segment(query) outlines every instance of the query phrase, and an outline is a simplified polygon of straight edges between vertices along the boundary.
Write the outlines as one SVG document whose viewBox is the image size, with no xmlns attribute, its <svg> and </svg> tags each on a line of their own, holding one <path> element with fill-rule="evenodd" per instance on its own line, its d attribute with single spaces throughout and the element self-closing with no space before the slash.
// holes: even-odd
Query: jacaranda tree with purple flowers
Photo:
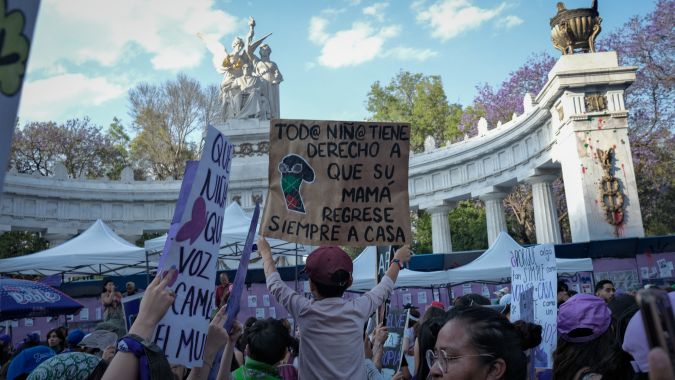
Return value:
<svg viewBox="0 0 675 380">
<path fill-rule="evenodd" d="M 647 235 L 675 233 L 675 137 L 672 132 L 675 125 L 675 39 L 674 28 L 675 0 L 659 0 L 656 4 L 653 12 L 642 17 L 634 16 L 620 28 L 610 33 L 600 40 L 599 45 L 603 50 L 613 50 L 617 52 L 621 65 L 638 66 L 636 81 L 626 90 L 625 106 L 629 111 L 629 136 L 637 182 L 643 221 Z"/>
</svg>

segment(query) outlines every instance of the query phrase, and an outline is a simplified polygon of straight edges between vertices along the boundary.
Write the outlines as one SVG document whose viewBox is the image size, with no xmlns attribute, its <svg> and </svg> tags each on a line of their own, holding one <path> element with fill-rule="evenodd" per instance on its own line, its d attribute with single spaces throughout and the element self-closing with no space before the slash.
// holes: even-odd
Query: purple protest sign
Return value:
<svg viewBox="0 0 675 380">
<path fill-rule="evenodd" d="M 177 276 L 169 286 L 175 293 L 176 297 L 172 306 L 157 325 L 153 340 L 162 349 L 170 363 L 193 367 L 201 366 L 203 362 L 204 346 L 212 305 L 217 263 L 222 233 L 224 213 L 226 205 L 231 163 L 234 147 L 216 128 L 209 126 L 200 161 L 194 171 L 187 171 L 168 237 L 158 270 L 162 273 L 173 267 L 177 270 Z"/>
<path fill-rule="evenodd" d="M 228 299 L 226 311 L 227 313 L 227 319 L 225 323 L 225 327 L 226 331 L 230 332 L 240 308 L 240 301 L 249 264 L 250 255 L 253 249 L 253 240 L 256 234 L 256 228 L 258 223 L 260 210 L 260 204 L 256 202 L 256 206 L 252 217 L 244 248 L 235 277 L 232 291 Z"/>
<path fill-rule="evenodd" d="M 158 269 L 161 271 L 166 270 L 165 265 L 166 258 L 168 254 L 169 249 L 175 238 L 178 230 L 181 226 L 181 221 L 185 208 L 186 202 L 190 192 L 198 167 L 199 161 L 191 161 L 186 161 L 186 166 L 182 183 L 173 218 L 171 222 L 163 250 L 159 260 Z"/>
</svg>

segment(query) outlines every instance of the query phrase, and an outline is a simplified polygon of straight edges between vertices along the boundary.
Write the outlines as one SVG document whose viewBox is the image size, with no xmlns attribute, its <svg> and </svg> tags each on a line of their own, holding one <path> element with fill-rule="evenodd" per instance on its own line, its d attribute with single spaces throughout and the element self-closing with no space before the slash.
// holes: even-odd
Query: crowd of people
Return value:
<svg viewBox="0 0 675 380">
<path fill-rule="evenodd" d="M 262 379 L 266 380 L 325 379 L 383 379 L 383 353 L 389 334 L 386 325 L 372 321 L 392 292 L 400 270 L 410 261 L 410 251 L 405 247 L 398 249 L 385 275 L 375 288 L 350 301 L 343 296 L 352 283 L 353 262 L 340 247 L 319 247 L 307 258 L 306 267 L 312 298 L 308 298 L 287 286 L 276 270 L 269 245 L 261 237 L 258 247 L 270 293 L 292 316 L 298 327 L 294 330 L 288 320 L 250 318 L 243 325 L 236 321 L 230 331 L 225 330 L 227 300 L 231 291 L 228 276 L 221 277 L 216 295 L 217 311 L 210 322 L 204 348 L 202 366 L 189 369 L 182 366 L 170 365 L 161 349 L 151 341 L 155 328 L 175 299 L 175 294 L 168 286 L 178 273 L 173 269 L 154 279 L 145 290 L 137 317 L 127 334 L 120 336 L 115 332 L 99 329 L 87 335 L 79 330 L 66 331 L 62 328 L 49 331 L 44 342 L 36 335 L 28 336 L 19 347 L 12 347 L 8 336 L 0 334 L 0 378 L 14 379 L 220 379 Z M 530 322 L 509 320 L 511 295 L 507 287 L 499 291 L 500 307 L 490 306 L 490 300 L 478 294 L 469 294 L 456 298 L 450 308 L 434 300 L 423 313 L 411 308 L 403 335 L 401 364 L 392 379 L 472 379 L 513 380 L 540 378 L 528 366 L 542 339 L 542 326 Z M 574 294 L 563 281 L 558 283 L 557 347 L 553 355 L 552 378 L 578 380 L 617 379 L 674 379 L 671 359 L 665 350 L 649 348 L 641 313 L 634 296 L 626 293 L 618 295 L 612 281 L 597 282 L 595 294 Z M 105 282 L 101 299 L 109 319 L 116 319 L 119 296 L 111 282 Z M 670 292 L 670 301 L 675 306 L 675 292 Z"/>
</svg>

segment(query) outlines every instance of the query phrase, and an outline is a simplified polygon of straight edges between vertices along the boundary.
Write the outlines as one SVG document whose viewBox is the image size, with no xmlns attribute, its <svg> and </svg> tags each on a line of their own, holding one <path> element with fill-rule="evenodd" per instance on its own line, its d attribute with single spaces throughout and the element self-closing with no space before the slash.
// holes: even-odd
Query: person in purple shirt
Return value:
<svg viewBox="0 0 675 380">
<path fill-rule="evenodd" d="M 304 380 L 317 379 L 366 379 L 367 375 L 364 360 L 363 327 L 368 318 L 390 295 L 399 272 L 410 259 L 410 250 L 406 246 L 397 250 L 389 268 L 382 280 L 375 288 L 356 299 L 346 300 L 342 298 L 344 292 L 351 286 L 353 266 L 351 258 L 339 247 L 331 246 L 319 247 L 308 256 L 305 267 L 310 280 L 310 288 L 315 300 L 310 300 L 299 294 L 285 284 L 276 270 L 269 244 L 262 236 L 258 241 L 258 249 L 262 258 L 269 291 L 276 299 L 279 304 L 283 305 L 298 323 L 300 330 L 299 377 Z"/>
</svg>

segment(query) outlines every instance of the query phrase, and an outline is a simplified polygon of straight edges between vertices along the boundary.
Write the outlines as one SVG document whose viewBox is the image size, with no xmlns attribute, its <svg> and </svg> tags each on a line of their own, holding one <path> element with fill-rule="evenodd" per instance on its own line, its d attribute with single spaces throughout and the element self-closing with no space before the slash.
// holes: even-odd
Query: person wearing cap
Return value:
<svg viewBox="0 0 675 380">
<path fill-rule="evenodd" d="M 557 319 L 557 326 L 558 338 L 556 350 L 553 354 L 553 379 L 594 379 L 601 375 L 603 379 L 623 379 L 632 372 L 628 363 L 623 360 L 621 353 L 610 327 L 612 319 L 610 310 L 603 299 L 589 294 L 577 294 L 569 299 L 560 306 Z"/>
<path fill-rule="evenodd" d="M 119 336 L 113 332 L 102 330 L 96 330 L 91 333 L 84 336 L 78 346 L 82 347 L 84 352 L 100 356 L 111 357 L 115 352 L 115 347 Z"/>
<path fill-rule="evenodd" d="M 614 298 L 616 291 L 615 287 L 612 281 L 608 280 L 601 280 L 596 284 L 595 289 L 595 295 L 603 299 L 607 304 Z"/>
<path fill-rule="evenodd" d="M 78 329 L 74 329 L 67 335 L 66 340 L 66 350 L 63 352 L 76 352 L 81 351 L 78 346 L 81 341 L 84 338 L 85 334 L 82 330 Z"/>
<path fill-rule="evenodd" d="M 351 286 L 353 266 L 351 258 L 339 247 L 331 246 L 319 247 L 308 256 L 305 267 L 314 300 L 310 300 L 299 294 L 285 284 L 276 270 L 269 245 L 263 236 L 258 239 L 258 247 L 263 263 L 268 289 L 278 302 L 283 305 L 298 323 L 301 332 L 299 360 L 299 379 L 365 379 L 367 375 L 365 366 L 356 364 L 364 362 L 363 327 L 371 314 L 381 305 L 390 294 L 400 271 L 410 260 L 410 251 L 406 246 L 397 250 L 386 274 L 378 285 L 360 297 L 352 300 L 346 300 L 342 298 L 344 292 Z"/>
</svg>

